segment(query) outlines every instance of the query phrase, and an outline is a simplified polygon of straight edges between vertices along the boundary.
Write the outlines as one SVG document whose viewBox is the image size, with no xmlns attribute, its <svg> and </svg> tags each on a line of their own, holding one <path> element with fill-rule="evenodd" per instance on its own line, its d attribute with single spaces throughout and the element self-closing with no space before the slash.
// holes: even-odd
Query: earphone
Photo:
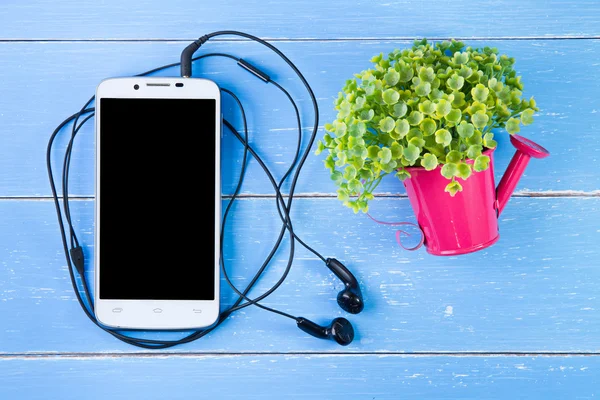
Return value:
<svg viewBox="0 0 600 400">
<path fill-rule="evenodd" d="M 244 146 L 242 168 L 236 189 L 223 214 L 221 237 L 221 269 L 227 282 L 239 297 L 232 306 L 221 312 L 219 319 L 212 328 L 196 331 L 178 340 L 156 340 L 132 337 L 102 326 L 95 319 L 89 288 L 84 272 L 84 252 L 78 240 L 72 223 L 69 205 L 68 182 L 70 162 L 74 139 L 81 128 L 94 114 L 93 97 L 76 113 L 61 123 L 52 134 L 48 144 L 46 159 L 51 188 L 59 222 L 59 226 L 72 284 L 81 307 L 92 322 L 115 337 L 129 344 L 143 348 L 160 349 L 190 342 L 204 336 L 215 328 L 235 311 L 252 305 L 295 320 L 299 329 L 314 337 L 332 340 L 341 345 L 349 345 L 354 337 L 354 328 L 347 319 L 340 317 L 333 320 L 329 326 L 321 326 L 302 317 L 297 317 L 264 305 L 259 302 L 269 296 L 283 283 L 291 268 L 296 241 L 320 258 L 334 275 L 342 281 L 344 288 L 337 295 L 338 305 L 347 312 L 354 314 L 360 313 L 364 307 L 363 298 L 358 282 L 352 273 L 340 262 L 334 258 L 325 258 L 301 240 L 293 230 L 290 214 L 296 184 L 301 168 L 306 160 L 317 133 L 319 116 L 317 102 L 311 87 L 295 65 L 279 50 L 267 42 L 252 35 L 235 31 L 219 31 L 204 36 L 187 46 L 181 54 L 181 62 L 160 67 L 137 76 L 142 76 L 180 65 L 182 77 L 192 77 L 192 62 L 203 58 L 217 56 L 233 59 L 243 68 L 253 74 L 266 83 L 271 83 L 284 93 L 293 105 L 296 115 L 299 137 L 296 155 L 292 164 L 281 180 L 277 182 L 263 161 L 249 143 L 245 112 L 242 104 L 234 93 L 224 88 L 222 90 L 234 99 L 241 111 L 244 128 L 244 137 L 226 119 L 222 122 Z M 278 212 L 282 222 L 282 230 L 270 254 L 244 290 L 239 290 L 229 278 L 222 254 L 223 248 L 223 236 L 230 207 L 237 197 L 245 174 L 245 169 L 248 152 L 258 162 L 269 179 L 275 191 Z M 301 125 L 299 111 L 293 99 L 286 90 L 262 71 L 244 60 L 227 54 L 219 53 L 206 54 L 192 59 L 193 54 L 200 46 L 211 38 L 223 35 L 232 35 L 239 36 L 258 42 L 273 51 L 291 67 L 306 88 L 312 101 L 315 117 L 313 129 L 304 153 L 300 156 Z M 268 290 L 254 299 L 248 297 L 249 292 L 265 270 L 272 259 L 286 232 L 290 235 L 290 256 L 285 271 L 279 280 Z M 68 123 L 72 123 L 71 137 L 65 152 L 62 178 L 63 200 L 63 211 L 68 227 L 70 243 L 68 242 L 60 205 L 51 165 L 52 144 L 59 133 Z M 286 202 L 280 190 L 283 184 L 292 175 L 292 179 Z M 79 276 L 82 283 L 85 300 L 81 296 L 75 277 L 76 272 Z"/>
</svg>

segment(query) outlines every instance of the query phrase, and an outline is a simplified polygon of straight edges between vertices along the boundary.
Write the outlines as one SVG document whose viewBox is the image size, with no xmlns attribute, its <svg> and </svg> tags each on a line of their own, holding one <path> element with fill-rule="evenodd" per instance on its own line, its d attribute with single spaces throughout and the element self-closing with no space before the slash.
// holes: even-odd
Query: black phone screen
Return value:
<svg viewBox="0 0 600 400">
<path fill-rule="evenodd" d="M 215 144 L 215 120 L 216 104 L 214 99 L 160 99 L 100 98 L 99 181 L 99 261 L 100 265 L 99 286 L 101 299 L 146 300 L 214 300 L 215 262 Z"/>
</svg>

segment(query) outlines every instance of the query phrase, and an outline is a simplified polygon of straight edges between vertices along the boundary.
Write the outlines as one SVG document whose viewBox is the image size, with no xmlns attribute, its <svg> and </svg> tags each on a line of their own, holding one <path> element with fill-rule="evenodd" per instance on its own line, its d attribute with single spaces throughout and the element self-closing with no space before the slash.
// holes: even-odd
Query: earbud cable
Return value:
<svg viewBox="0 0 600 400">
<path fill-rule="evenodd" d="M 60 209 L 60 205 L 53 177 L 51 166 L 51 148 L 57 134 L 69 123 L 73 120 L 73 125 L 63 164 L 63 207 L 69 230 L 69 239 L 72 249 L 80 246 L 72 224 L 68 196 L 68 181 L 71 157 L 74 140 L 81 127 L 94 115 L 94 108 L 90 106 L 94 99 L 94 96 L 85 104 L 79 112 L 68 118 L 59 125 L 50 138 L 47 151 L 47 164 L 51 187 L 59 221 L 59 225 L 72 283 L 79 302 L 88 317 L 97 325 L 117 338 L 129 344 L 141 347 L 154 349 L 165 348 L 192 341 L 203 336 L 211 331 L 233 312 L 250 305 L 256 305 L 264 309 L 294 319 L 298 319 L 288 314 L 257 303 L 271 294 L 282 284 L 290 270 L 294 252 L 294 239 L 299 240 L 292 227 L 290 217 L 290 211 L 293 194 L 300 170 L 306 158 L 311 146 L 309 146 L 298 164 L 301 142 L 301 129 L 299 112 L 295 103 L 287 91 L 273 80 L 269 81 L 283 91 L 292 103 L 295 110 L 298 123 L 299 138 L 294 161 L 279 183 L 275 182 L 269 170 L 249 144 L 246 118 L 240 100 L 227 89 L 222 90 L 232 96 L 241 109 L 244 126 L 244 137 L 225 119 L 224 123 L 244 146 L 244 160 L 237 187 L 227 207 L 223 217 L 223 226 L 232 203 L 237 197 L 245 173 L 246 155 L 249 151 L 259 163 L 271 181 L 276 193 L 278 212 L 283 223 L 282 231 L 271 253 L 267 258 L 252 280 L 243 291 L 238 290 L 228 277 L 222 256 L 221 261 L 222 269 L 228 283 L 239 296 L 237 301 L 230 307 L 222 312 L 217 322 L 213 327 L 195 332 L 179 340 L 156 340 L 131 337 L 101 326 L 95 319 L 93 312 L 93 303 L 84 273 L 80 275 L 87 303 L 90 308 L 86 307 L 78 288 L 73 270 L 73 265 L 70 258 L 65 229 Z M 254 299 L 249 299 L 247 295 L 264 271 L 281 243 L 283 237 L 286 230 L 291 234 L 290 256 L 287 267 L 279 281 L 263 294 Z M 290 193 L 286 205 L 280 190 L 284 182 L 290 175 L 297 163 L 297 169 L 290 186 Z M 318 110 L 315 97 L 306 81 L 302 78 L 303 82 L 309 89 L 309 94 L 316 112 L 315 125 L 309 142 L 313 144 L 318 126 Z M 143 76 L 179 65 L 179 63 L 174 63 L 136 75 Z M 236 60 L 240 60 L 224 53 L 212 53 L 193 58 L 193 61 L 210 56 L 223 56 Z M 304 243 L 300 241 L 305 247 L 324 260 L 322 256 Z M 85 115 L 82 122 L 78 123 L 80 118 Z M 297 71 L 294 65 L 293 69 Z"/>
</svg>

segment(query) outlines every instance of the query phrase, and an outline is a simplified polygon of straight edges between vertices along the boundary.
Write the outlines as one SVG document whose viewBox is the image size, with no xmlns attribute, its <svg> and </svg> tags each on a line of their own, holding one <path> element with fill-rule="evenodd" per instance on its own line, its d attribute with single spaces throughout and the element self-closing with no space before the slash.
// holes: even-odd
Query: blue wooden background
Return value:
<svg viewBox="0 0 600 400">
<path fill-rule="evenodd" d="M 322 399 L 473 398 L 592 398 L 600 394 L 600 176 L 597 163 L 600 156 L 600 4 L 596 1 L 393 1 L 252 1 L 193 2 L 186 0 L 27 1 L 4 0 L 0 6 L 0 399 L 261 398 L 306 397 Z M 362 314 L 350 317 L 338 308 L 334 299 L 341 286 L 317 258 L 300 248 L 288 280 L 265 304 L 324 323 L 339 315 L 351 319 L 358 337 L 348 348 L 308 337 L 287 320 L 253 307 L 237 313 L 204 339 L 165 351 L 143 351 L 123 344 L 93 326 L 80 310 L 70 285 L 45 168 L 47 138 L 58 123 L 81 107 L 103 78 L 132 75 L 178 59 L 181 49 L 192 39 L 220 29 L 241 30 L 270 40 L 298 65 L 318 96 L 322 124 L 334 118 L 333 101 L 346 78 L 368 66 L 370 56 L 410 45 L 413 38 L 460 38 L 472 46 L 490 45 L 515 58 L 528 96 L 534 95 L 541 109 L 535 123 L 520 132 L 549 149 L 552 157 L 532 162 L 500 220 L 501 241 L 482 252 L 456 257 L 432 257 L 423 249 L 409 254 L 396 245 L 393 231 L 341 206 L 319 156 L 310 155 L 298 184 L 293 216 L 297 234 L 325 255 L 340 258 L 358 276 L 367 304 Z M 194 75 L 207 77 L 236 92 L 249 112 L 251 142 L 279 178 L 286 169 L 294 150 L 295 119 L 285 97 L 227 60 L 203 60 L 194 65 Z M 279 227 L 272 189 L 255 161 L 250 163 L 242 198 L 233 208 L 224 250 L 233 277 L 240 285 L 256 270 L 272 245 Z M 73 216 L 89 259 L 93 258 L 94 144 L 92 124 L 78 138 L 72 164 Z M 313 119 L 306 93 L 285 65 L 260 45 L 233 38 L 219 38 L 200 51 L 226 51 L 258 65 L 291 92 L 300 105 L 306 134 Z M 392 178 L 383 181 L 371 206 L 372 214 L 380 219 L 415 221 L 401 185 Z M 232 194 L 243 149 L 227 131 L 223 143 L 223 195 Z M 286 267 L 286 245 L 254 293 L 270 287 Z M 505 134 L 498 137 L 496 172 L 499 179 L 513 152 Z M 241 127 L 236 107 L 226 98 L 224 115 Z M 223 282 L 223 302 L 230 305 L 234 296 Z M 140 204 L 161 192 L 139 193 Z M 57 142 L 57 149 L 65 148 L 65 134 Z M 194 195 L 183 187 L 181 199 Z"/>
</svg>

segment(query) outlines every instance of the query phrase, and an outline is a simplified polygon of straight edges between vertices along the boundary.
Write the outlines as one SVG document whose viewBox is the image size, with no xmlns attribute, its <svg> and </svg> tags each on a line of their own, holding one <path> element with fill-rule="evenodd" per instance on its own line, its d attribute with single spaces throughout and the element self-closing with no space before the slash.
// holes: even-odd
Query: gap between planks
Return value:
<svg viewBox="0 0 600 400">
<path fill-rule="evenodd" d="M 64 353 L 14 353 L 0 354 L 0 360 L 45 359 L 77 359 L 84 360 L 88 359 L 127 358 L 202 358 L 209 357 L 213 358 L 220 357 L 226 358 L 239 357 L 270 357 L 275 356 L 298 357 L 362 357 L 366 356 L 387 357 L 412 358 L 447 357 L 465 358 L 470 357 L 483 358 L 498 357 L 599 357 L 600 353 L 588 352 L 416 352 L 412 353 L 396 352 L 234 352 L 230 353 L 208 352 L 164 352 L 142 353 L 131 352 L 125 353 L 100 353 L 66 352 Z"/>
<path fill-rule="evenodd" d="M 553 191 L 541 192 L 525 191 L 512 194 L 512 197 L 519 198 L 591 198 L 600 197 L 600 190 L 587 192 L 581 191 Z M 0 201 L 53 201 L 52 196 L 0 196 Z M 325 198 L 337 198 L 337 194 L 327 193 L 302 193 L 298 194 L 294 194 L 294 198 L 316 199 Z M 273 194 L 239 194 L 236 199 L 273 199 L 277 197 Z M 373 195 L 377 198 L 407 198 L 407 194 L 383 193 Z M 87 201 L 94 200 L 96 196 L 88 195 L 76 196 L 69 197 L 69 201 Z M 222 199 L 227 200 L 233 197 L 230 195 L 223 195 Z M 288 194 L 283 194 L 284 199 L 288 199 Z M 59 196 L 59 199 L 62 200 L 63 196 Z"/>
<path fill-rule="evenodd" d="M 198 38 L 129 38 L 77 39 L 73 38 L 67 39 L 35 38 L 29 39 L 21 38 L 7 39 L 0 39 L 0 43 L 63 43 L 110 42 L 117 43 L 121 42 L 125 43 L 148 42 L 191 42 Z M 541 41 L 564 40 L 595 40 L 600 39 L 600 36 L 591 35 L 577 36 L 570 36 L 554 36 L 550 37 L 542 36 L 508 36 L 486 37 L 428 37 L 427 39 L 431 41 L 437 41 L 454 39 L 461 41 L 503 41 L 507 40 L 520 41 Z M 371 37 L 349 38 L 280 38 L 262 37 L 262 39 L 268 42 L 339 42 L 388 41 L 410 41 L 422 39 L 421 37 L 392 37 Z M 213 38 L 210 42 L 250 42 L 250 39 L 234 38 Z"/>
</svg>

